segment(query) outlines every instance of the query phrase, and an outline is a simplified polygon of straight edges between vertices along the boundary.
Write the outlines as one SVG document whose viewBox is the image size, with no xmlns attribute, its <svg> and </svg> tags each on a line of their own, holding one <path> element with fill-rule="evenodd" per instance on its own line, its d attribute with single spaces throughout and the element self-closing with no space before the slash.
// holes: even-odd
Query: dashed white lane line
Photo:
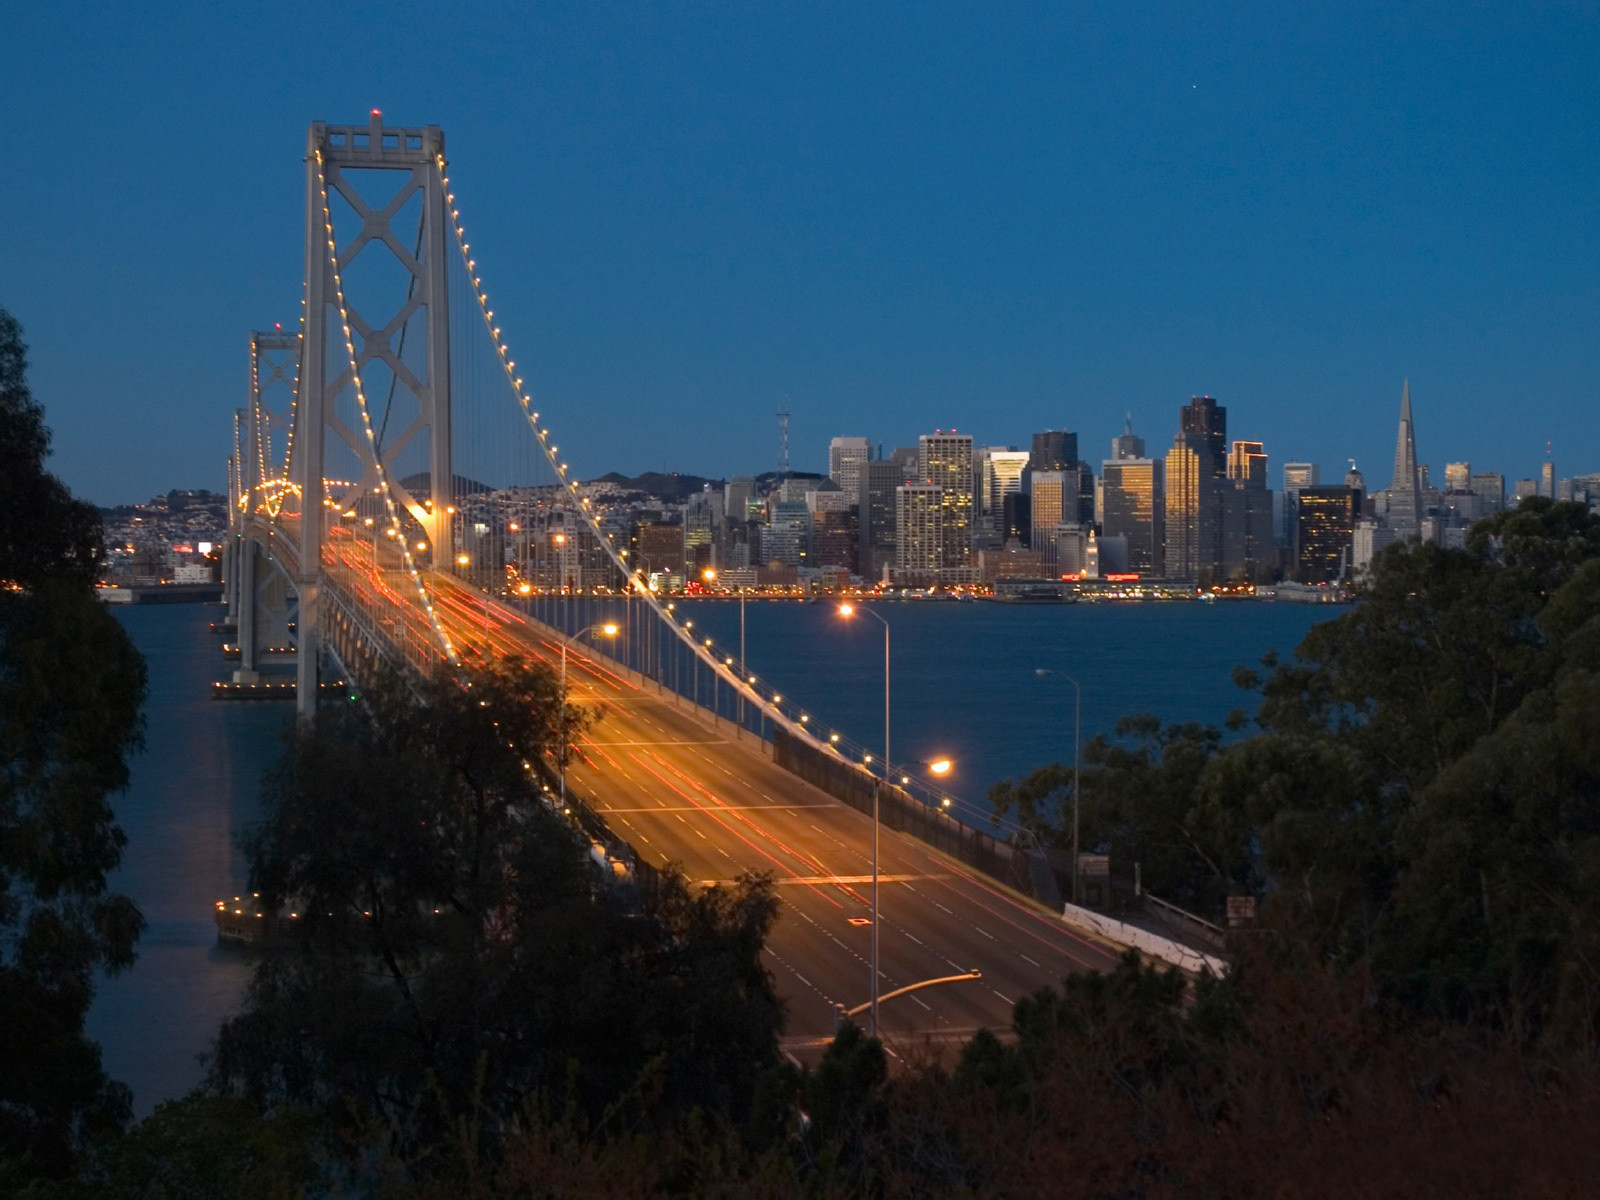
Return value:
<svg viewBox="0 0 1600 1200">
<path fill-rule="evenodd" d="M 992 992 L 1008 1005 L 1014 1005 L 1014 1001 L 996 989 L 991 988 Z"/>
<path fill-rule="evenodd" d="M 1019 952 L 1019 956 L 1032 965 L 1036 967 L 1040 967 L 1043 965 L 1028 956 Z"/>
<path fill-rule="evenodd" d="M 941 903 L 934 901 L 935 905 L 948 914 L 953 916 L 955 915 L 953 911 Z"/>
<path fill-rule="evenodd" d="M 970 927 L 982 934 L 990 940 L 996 940 L 994 935 L 990 934 L 981 927 L 974 925 Z"/>
</svg>

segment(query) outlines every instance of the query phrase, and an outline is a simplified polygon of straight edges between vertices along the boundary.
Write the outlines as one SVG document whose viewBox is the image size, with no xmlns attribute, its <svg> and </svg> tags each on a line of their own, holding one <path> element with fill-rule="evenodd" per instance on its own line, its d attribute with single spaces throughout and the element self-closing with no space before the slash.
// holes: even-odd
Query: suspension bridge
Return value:
<svg viewBox="0 0 1600 1200">
<path fill-rule="evenodd" d="M 573 700 L 604 712 L 563 765 L 563 786 L 642 867 L 677 863 L 693 881 L 730 880 L 748 869 L 771 872 L 784 904 L 766 954 L 788 1008 L 791 1046 L 821 1045 L 841 1012 L 881 996 L 880 1028 L 891 1046 L 964 1039 L 978 1028 L 1007 1029 L 1014 1000 L 1077 969 L 1108 967 L 1114 950 L 1066 924 L 1045 905 L 1023 851 L 952 819 L 914 777 L 777 696 L 735 648 L 718 646 L 658 595 L 633 562 L 627 520 L 562 459 L 551 415 L 540 412 L 504 334 L 466 228 L 439 127 L 390 127 L 375 109 L 366 125 L 311 124 L 306 142 L 305 289 L 297 327 L 252 332 L 248 404 L 235 412 L 229 475 L 232 526 L 223 561 L 230 621 L 238 631 L 237 687 L 273 686 L 272 666 L 291 664 L 299 716 L 314 714 L 322 675 L 357 679 L 379 661 L 420 672 L 477 655 L 518 654 L 561 669 Z M 874 804 L 882 800 L 884 821 L 874 877 Z"/>
</svg>

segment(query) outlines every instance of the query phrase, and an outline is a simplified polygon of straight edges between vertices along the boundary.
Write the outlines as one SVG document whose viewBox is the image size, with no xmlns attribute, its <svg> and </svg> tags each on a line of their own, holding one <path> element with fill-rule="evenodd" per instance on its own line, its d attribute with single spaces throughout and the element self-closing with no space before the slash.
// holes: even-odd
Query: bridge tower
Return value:
<svg viewBox="0 0 1600 1200">
<path fill-rule="evenodd" d="M 225 599 L 228 605 L 227 619 L 235 626 L 241 664 L 234 674 L 235 682 L 257 682 L 260 650 L 289 644 L 293 604 L 290 581 L 274 548 L 275 529 L 257 517 L 277 517 L 288 492 L 284 454 L 293 413 L 300 359 L 300 335 L 280 328 L 251 332 L 249 401 L 246 408 L 235 410 L 233 454 L 230 459 L 230 535 L 224 550 Z M 286 392 L 286 401 L 275 409 L 266 397 Z"/>
<path fill-rule="evenodd" d="M 426 532 L 433 562 L 442 566 L 454 560 L 447 246 L 453 226 L 443 182 L 444 138 L 438 126 L 411 128 L 386 126 L 376 108 L 366 126 L 313 123 L 308 130 L 306 161 L 305 305 L 299 393 L 291 438 L 290 469 L 302 511 L 295 585 L 299 600 L 297 639 L 297 698 L 302 717 L 314 713 L 317 683 L 319 591 L 326 518 L 330 505 L 340 509 L 358 497 L 384 488 Z M 340 393 L 355 386 L 347 333 L 357 374 L 376 360 L 415 403 L 408 423 L 379 439 L 337 411 Z M 406 273 L 406 289 L 390 311 L 359 311 L 339 283 L 359 255 L 387 251 Z M 393 470 L 401 453 L 425 436 L 427 445 L 428 482 L 425 495 L 412 495 Z M 361 476 L 346 487 L 329 489 L 324 460 L 332 438 L 345 445 L 361 465 Z M 427 364 L 419 372 L 402 360 L 403 339 L 419 312 Z M 336 195 L 348 204 L 361 224 L 358 231 L 332 230 L 324 201 Z M 355 183 L 370 181 L 375 173 L 388 173 L 397 185 L 387 202 L 370 204 Z M 420 214 L 414 227 L 400 229 L 400 214 L 420 192 Z"/>
</svg>

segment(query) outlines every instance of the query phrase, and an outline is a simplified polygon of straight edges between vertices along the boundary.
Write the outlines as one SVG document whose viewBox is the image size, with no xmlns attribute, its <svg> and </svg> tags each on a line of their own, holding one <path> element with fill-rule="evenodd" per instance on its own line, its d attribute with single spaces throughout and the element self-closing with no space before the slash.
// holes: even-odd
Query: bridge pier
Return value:
<svg viewBox="0 0 1600 1200">
<path fill-rule="evenodd" d="M 319 630 L 320 585 L 316 577 L 299 579 L 295 582 L 299 597 L 296 644 L 296 709 L 298 719 L 305 723 L 315 719 L 319 688 L 318 670 L 320 654 Z"/>
<path fill-rule="evenodd" d="M 235 587 L 237 606 L 235 614 L 241 665 L 233 672 L 233 683 L 259 683 L 260 677 L 257 668 L 256 568 L 257 546 L 253 540 L 242 537 L 236 540 L 235 556 L 238 581 Z"/>
</svg>

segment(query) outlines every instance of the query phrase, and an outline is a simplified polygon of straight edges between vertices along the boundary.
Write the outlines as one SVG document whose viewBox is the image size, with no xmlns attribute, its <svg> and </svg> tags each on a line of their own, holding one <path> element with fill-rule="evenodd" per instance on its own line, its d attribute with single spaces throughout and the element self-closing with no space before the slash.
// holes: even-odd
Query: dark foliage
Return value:
<svg viewBox="0 0 1600 1200">
<path fill-rule="evenodd" d="M 43 469 L 50 437 L 25 381 L 25 354 L 16 320 L 0 309 L 0 1155 L 15 1176 L 58 1176 L 68 1171 L 92 1134 L 120 1127 L 128 1112 L 127 1090 L 105 1079 L 97 1047 L 82 1036 L 96 969 L 118 970 L 130 964 L 143 920 L 130 899 L 107 892 L 107 880 L 126 844 L 107 798 L 127 784 L 126 755 L 138 745 L 145 664 L 91 589 L 102 547 L 98 514 Z"/>
<path fill-rule="evenodd" d="M 252 884 L 268 904 L 298 913 L 298 944 L 260 964 L 244 1012 L 223 1027 L 211 1071 L 217 1088 L 267 1106 L 288 1103 L 316 1109 L 353 1131 L 380 1128 L 389 1151 L 407 1162 L 440 1153 L 457 1121 L 471 1114 L 491 1147 L 535 1105 L 569 1106 L 586 1125 L 617 1131 L 650 1127 L 701 1108 L 753 1127 L 761 1122 L 763 1079 L 776 1070 L 782 1012 L 759 954 L 777 907 L 769 884 L 757 878 L 695 892 L 672 873 L 652 889 L 619 888 L 594 868 L 587 842 L 550 803 L 540 767 L 561 718 L 556 686 L 545 671 L 509 662 L 441 675 L 415 690 L 393 679 L 296 735 L 271 791 L 269 818 L 249 842 Z"/>
</svg>

